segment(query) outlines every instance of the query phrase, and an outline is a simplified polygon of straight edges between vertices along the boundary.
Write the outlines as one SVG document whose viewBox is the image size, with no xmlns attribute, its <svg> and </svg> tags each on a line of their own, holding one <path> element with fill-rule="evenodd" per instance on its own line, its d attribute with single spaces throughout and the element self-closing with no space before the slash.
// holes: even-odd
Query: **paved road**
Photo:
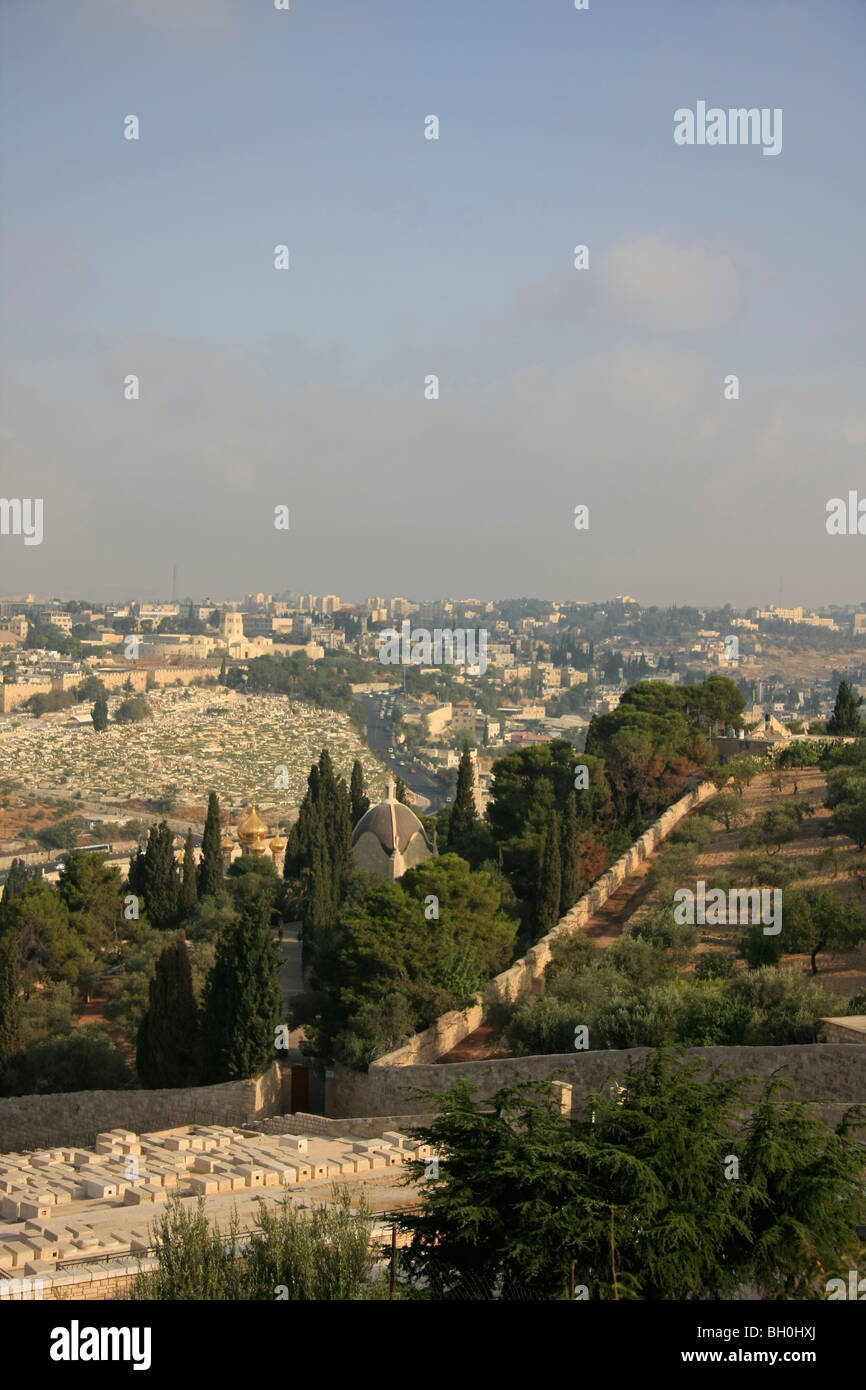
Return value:
<svg viewBox="0 0 866 1390">
<path fill-rule="evenodd" d="M 291 1000 L 299 994 L 303 993 L 304 987 L 302 967 L 301 944 L 297 934 L 301 925 L 298 921 L 284 924 L 284 937 L 282 943 L 275 932 L 275 937 L 281 957 L 279 977 L 282 994 L 281 1015 L 282 1019 L 288 1019 Z"/>
<path fill-rule="evenodd" d="M 368 741 L 370 748 L 390 769 L 395 777 L 399 775 L 410 790 L 425 801 L 430 812 L 435 812 L 443 806 L 447 798 L 439 776 L 423 767 L 417 762 L 402 766 L 400 760 L 408 756 L 394 747 L 392 722 L 389 716 L 380 720 L 381 701 L 375 697 L 366 695 L 360 697 L 368 717 Z M 417 769 L 414 774 L 410 770 L 411 765 Z"/>
</svg>

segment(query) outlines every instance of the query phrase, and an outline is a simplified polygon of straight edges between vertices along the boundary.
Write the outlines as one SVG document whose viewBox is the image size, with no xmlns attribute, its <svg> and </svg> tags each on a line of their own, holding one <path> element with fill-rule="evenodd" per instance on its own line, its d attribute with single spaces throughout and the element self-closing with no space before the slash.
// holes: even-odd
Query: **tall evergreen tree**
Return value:
<svg viewBox="0 0 866 1390">
<path fill-rule="evenodd" d="M 542 934 L 551 929 L 558 920 L 561 888 L 560 843 L 559 816 L 554 812 L 542 837 L 539 852 L 535 899 L 535 918 L 537 930 Z"/>
<path fill-rule="evenodd" d="M 21 1048 L 21 1018 L 19 949 L 17 932 L 8 932 L 0 941 L 0 1080 L 9 1061 Z"/>
<path fill-rule="evenodd" d="M 210 791 L 207 812 L 202 841 L 202 851 L 198 871 L 198 893 L 200 897 L 212 896 L 219 892 L 223 884 L 223 866 L 221 846 L 221 837 L 220 804 L 216 792 Z"/>
<path fill-rule="evenodd" d="M 577 812 L 576 807 L 576 794 L 573 789 L 568 796 L 562 825 L 560 854 L 561 870 L 559 916 L 564 915 L 577 900 L 580 890 L 580 877 Z"/>
<path fill-rule="evenodd" d="M 863 697 L 856 697 L 849 682 L 842 680 L 839 687 L 833 713 L 827 723 L 827 733 L 839 736 L 857 736 L 864 732 L 862 721 L 859 709 L 863 702 Z"/>
<path fill-rule="evenodd" d="M 197 900 L 197 871 L 192 830 L 189 828 L 185 843 L 182 870 L 182 881 L 180 895 L 180 906 L 181 916 L 185 918 L 191 914 L 195 908 Z"/>
<path fill-rule="evenodd" d="M 31 879 L 31 875 L 23 859 L 13 857 L 0 898 L 0 926 L 3 923 L 7 906 L 13 899 L 23 893 Z"/>
<path fill-rule="evenodd" d="M 164 819 L 159 825 L 151 828 L 145 857 L 143 878 L 145 905 L 151 924 L 158 929 L 168 929 L 176 925 L 180 898 L 180 882 L 174 855 L 173 833 Z"/>
<path fill-rule="evenodd" d="M 101 693 L 97 697 L 93 706 L 92 713 L 92 719 L 94 730 L 98 732 L 105 731 L 108 726 L 108 706 L 105 694 Z"/>
<path fill-rule="evenodd" d="M 140 843 L 131 858 L 127 881 L 130 892 L 138 896 L 143 896 L 145 891 L 146 877 L 146 850 Z"/>
<path fill-rule="evenodd" d="M 455 801 L 451 811 L 448 830 L 448 847 L 456 849 L 471 829 L 477 817 L 474 796 L 475 775 L 468 742 L 464 742 L 462 754 L 459 762 Z"/>
<path fill-rule="evenodd" d="M 200 1067 L 200 1046 L 198 1010 L 194 996 L 188 947 L 182 929 L 170 944 L 166 946 L 158 958 L 154 975 L 150 982 L 148 1007 L 141 1020 L 137 1036 L 136 1067 L 141 1084 L 147 1088 L 192 1086 L 198 1083 Z"/>
<path fill-rule="evenodd" d="M 365 781 L 363 769 L 360 760 L 356 759 L 353 764 L 351 775 L 350 789 L 351 821 L 354 828 L 369 808 L 370 800 L 365 794 Z"/>
<path fill-rule="evenodd" d="M 312 767 L 308 779 L 308 789 L 300 808 L 297 822 L 290 830 L 284 864 L 284 877 L 299 884 L 302 900 L 301 911 L 304 923 L 304 955 L 307 962 L 313 958 L 316 931 L 332 924 L 345 897 L 351 868 L 352 817 L 350 795 L 343 779 L 336 779 L 328 750 L 323 748 L 318 764 Z"/>
<path fill-rule="evenodd" d="M 205 1081 L 215 1083 L 252 1077 L 268 1066 L 274 1055 L 275 1029 L 280 1020 L 281 992 L 279 981 L 279 956 L 270 930 L 270 899 L 265 891 L 243 901 L 234 922 L 218 937 L 214 964 L 206 982 L 203 1012 L 203 1038 L 205 1061 Z"/>
<path fill-rule="evenodd" d="M 227 669 L 227 665 L 225 656 L 223 656 L 218 679 L 218 683 L 225 686 Z"/>
<path fill-rule="evenodd" d="M 395 780 L 395 800 L 403 804 L 407 804 L 406 797 L 407 790 L 406 785 L 402 778 L 398 775 Z"/>
</svg>

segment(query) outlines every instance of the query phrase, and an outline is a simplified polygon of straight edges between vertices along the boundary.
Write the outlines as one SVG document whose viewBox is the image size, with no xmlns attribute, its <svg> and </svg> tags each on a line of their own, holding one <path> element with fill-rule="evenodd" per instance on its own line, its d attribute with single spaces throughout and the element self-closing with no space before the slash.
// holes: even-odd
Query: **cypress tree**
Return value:
<svg viewBox="0 0 866 1390">
<path fill-rule="evenodd" d="M 336 807 L 331 828 L 330 853 L 332 874 L 333 908 L 335 915 L 342 904 L 346 889 L 351 857 L 352 824 L 349 792 L 342 777 L 336 785 Z"/>
<path fill-rule="evenodd" d="M 131 859 L 128 875 L 128 885 L 131 893 L 140 896 L 144 896 L 146 880 L 146 854 L 140 843 Z"/>
<path fill-rule="evenodd" d="M 477 817 L 474 796 L 475 777 L 468 742 L 464 743 L 459 765 L 455 799 L 449 822 L 448 833 L 448 848 L 456 848 L 471 829 Z"/>
<path fill-rule="evenodd" d="M 0 924 L 4 920 L 7 904 L 23 892 L 31 880 L 31 876 L 23 859 L 14 858 L 11 863 L 0 899 Z"/>
<path fill-rule="evenodd" d="M 370 800 L 365 794 L 365 781 L 363 769 L 360 760 L 356 759 L 353 764 L 351 775 L 350 788 L 351 818 L 352 826 L 356 826 L 359 821 L 369 808 Z"/>
<path fill-rule="evenodd" d="M 833 713 L 827 723 L 827 732 L 836 735 L 859 735 L 864 732 L 859 708 L 863 703 L 863 697 L 856 697 L 849 683 L 843 679 L 839 687 Z"/>
<path fill-rule="evenodd" d="M 561 876 L 560 891 L 559 916 L 564 915 L 578 898 L 580 889 L 580 878 L 577 813 L 576 808 L 576 794 L 573 789 L 569 794 L 562 826 L 560 857 Z"/>
<path fill-rule="evenodd" d="M 560 843 L 559 816 L 554 812 L 540 843 L 535 900 L 535 914 L 537 930 L 542 934 L 551 929 L 558 920 L 561 888 Z"/>
<path fill-rule="evenodd" d="M 331 867 L 324 845 L 314 847 L 311 866 L 307 873 L 307 882 L 304 907 L 304 922 L 315 931 L 328 925 L 333 910 L 334 894 Z"/>
<path fill-rule="evenodd" d="M 327 747 L 321 750 L 318 767 L 320 782 L 324 797 L 330 796 L 335 786 L 335 779 L 332 761 Z"/>
<path fill-rule="evenodd" d="M 287 837 L 287 844 L 284 859 L 283 876 L 286 881 L 298 878 L 301 872 L 300 840 L 299 821 L 295 821 L 289 830 Z"/>
<path fill-rule="evenodd" d="M 225 656 L 223 656 L 218 679 L 218 683 L 225 686 L 226 680 L 227 665 Z"/>
<path fill-rule="evenodd" d="M 106 730 L 108 726 L 108 706 L 105 694 L 101 693 L 97 697 L 93 706 L 92 713 L 92 720 L 95 731 L 100 732 Z"/>
<path fill-rule="evenodd" d="M 336 779 L 328 750 L 323 748 L 318 764 L 311 767 L 306 794 L 299 810 L 298 820 L 289 832 L 284 868 L 284 878 L 300 882 L 302 898 L 301 913 L 305 928 L 315 930 L 331 924 L 344 900 L 351 866 L 351 841 L 353 825 L 351 798 L 344 779 Z"/>
<path fill-rule="evenodd" d="M 269 897 L 264 891 L 244 901 L 234 921 L 218 938 L 214 964 L 206 982 L 203 1015 L 203 1039 L 205 1060 L 205 1080 L 214 1083 L 249 1078 L 262 1072 L 274 1057 L 275 1029 L 280 1020 L 281 992 L 279 981 L 279 956 L 271 935 Z"/>
<path fill-rule="evenodd" d="M 221 847 L 221 827 L 219 798 L 212 790 L 209 794 L 207 813 L 202 841 L 202 852 L 198 870 L 198 897 L 212 896 L 219 892 L 223 883 L 223 867 Z"/>
<path fill-rule="evenodd" d="M 155 973 L 149 984 L 149 1005 L 142 1018 L 137 1035 L 136 1066 L 141 1084 L 148 1088 L 191 1086 L 197 1084 L 200 1066 L 199 1027 L 198 1011 L 194 996 L 189 954 L 183 931 L 179 931 L 175 940 L 165 947 L 157 960 Z"/>
<path fill-rule="evenodd" d="M 164 819 L 157 827 L 151 827 L 144 865 L 144 894 L 146 908 L 151 924 L 158 929 L 167 929 L 176 925 L 180 894 L 180 883 L 174 855 L 173 834 Z"/>
<path fill-rule="evenodd" d="M 182 882 L 180 896 L 180 909 L 182 918 L 191 915 L 195 908 L 197 900 L 197 869 L 196 864 L 192 831 L 190 827 L 185 842 L 182 872 Z"/>
<path fill-rule="evenodd" d="M 402 804 L 406 804 L 406 794 L 407 788 L 402 778 L 397 775 L 395 782 L 395 799 Z"/>
<path fill-rule="evenodd" d="M 11 1057 L 19 1051 L 21 1046 L 21 1015 L 19 946 L 17 933 L 7 933 L 0 941 L 0 1079 Z"/>
</svg>

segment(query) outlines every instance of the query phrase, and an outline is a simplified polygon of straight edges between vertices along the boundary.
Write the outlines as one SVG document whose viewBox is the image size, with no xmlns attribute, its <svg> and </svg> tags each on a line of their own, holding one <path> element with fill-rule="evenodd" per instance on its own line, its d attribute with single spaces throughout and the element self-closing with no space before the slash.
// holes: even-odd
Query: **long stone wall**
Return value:
<svg viewBox="0 0 866 1390">
<path fill-rule="evenodd" d="M 217 1124 L 236 1125 L 278 1114 L 289 1107 L 290 1071 L 284 1073 L 276 1062 L 260 1077 L 206 1087 L 152 1090 L 90 1091 L 5 1098 L 0 1099 L 0 1153 L 66 1145 L 92 1146 L 97 1133 L 124 1126 L 140 1133 L 166 1129 L 188 1124 Z"/>
<path fill-rule="evenodd" d="M 386 1131 L 406 1134 L 412 1129 L 430 1124 L 435 1117 L 435 1112 L 428 1111 L 421 1113 L 398 1115 L 353 1117 L 336 1119 L 300 1112 L 255 1122 L 247 1127 L 262 1134 L 275 1135 L 286 1134 L 314 1136 L 337 1139 L 346 1136 L 359 1139 L 382 1137 Z"/>
<path fill-rule="evenodd" d="M 491 982 L 490 990 L 506 1001 L 511 1002 L 529 993 L 534 982 L 540 980 L 551 957 L 551 946 L 557 936 L 577 931 L 641 865 L 689 813 L 717 794 L 718 788 L 712 782 L 704 782 L 676 802 L 611 866 L 546 935 L 541 938 L 526 954 Z M 446 1013 L 427 1029 L 415 1035 L 402 1047 L 371 1063 L 370 1074 L 376 1069 L 432 1062 L 459 1043 L 480 1025 L 484 1011 L 481 994 L 468 1009 Z"/>
<path fill-rule="evenodd" d="M 559 1080 L 572 1086 L 572 1103 L 575 1108 L 613 1076 L 621 1074 L 629 1064 L 650 1056 L 651 1048 L 637 1048 L 626 1050 L 605 1050 L 516 1058 L 492 1059 L 451 1066 L 430 1064 L 369 1069 L 367 1098 L 369 1115 L 398 1114 L 418 1106 L 417 1086 L 440 1094 L 452 1087 L 460 1076 L 472 1083 L 480 1100 L 488 1098 L 501 1087 L 528 1081 Z M 778 1070 L 795 1085 L 801 1099 L 825 1104 L 866 1102 L 866 1048 L 852 1044 L 830 1043 L 816 1045 L 768 1047 L 712 1047 L 687 1049 L 685 1057 L 700 1059 L 702 1074 L 707 1078 L 716 1067 L 735 1077 L 753 1074 L 765 1079 Z"/>
</svg>

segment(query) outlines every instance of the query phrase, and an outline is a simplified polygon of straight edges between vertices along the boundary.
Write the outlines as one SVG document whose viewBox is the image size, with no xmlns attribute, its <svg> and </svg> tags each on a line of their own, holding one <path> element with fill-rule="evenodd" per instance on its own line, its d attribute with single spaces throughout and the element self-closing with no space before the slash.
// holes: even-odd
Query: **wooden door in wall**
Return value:
<svg viewBox="0 0 866 1390">
<path fill-rule="evenodd" d="M 309 1113 L 309 1068 L 305 1066 L 291 1066 L 291 1107 L 292 1113 L 301 1112 Z"/>
</svg>

